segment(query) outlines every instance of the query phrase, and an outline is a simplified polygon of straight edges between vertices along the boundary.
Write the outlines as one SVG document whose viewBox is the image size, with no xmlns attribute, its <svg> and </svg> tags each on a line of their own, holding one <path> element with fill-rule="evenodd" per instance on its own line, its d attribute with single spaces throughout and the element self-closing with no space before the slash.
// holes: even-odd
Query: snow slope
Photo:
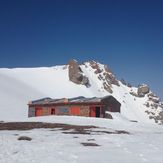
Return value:
<svg viewBox="0 0 163 163">
<path fill-rule="evenodd" d="M 60 67 L 42 68 L 31 68 L 23 69 L 19 68 L 13 69 L 0 69 L 0 118 L 1 120 L 8 119 L 22 119 L 27 117 L 28 108 L 27 105 L 30 100 L 39 99 L 39 98 L 48 97 L 56 98 L 69 97 L 80 96 L 81 94 L 87 96 L 94 96 L 93 93 L 86 89 L 86 87 L 77 85 L 69 81 L 67 76 L 68 70 L 63 68 L 65 67 L 63 66 L 58 66 Z"/>
<path fill-rule="evenodd" d="M 98 79 L 98 75 L 94 73 L 94 69 L 90 66 L 89 61 L 80 66 L 83 72 L 88 78 L 91 86 L 88 88 L 83 85 L 78 85 L 70 81 L 68 77 L 68 65 L 50 67 L 30 68 L 16 68 L 12 69 L 2 68 L 0 70 L 0 120 L 21 120 L 27 118 L 28 107 L 27 105 L 30 100 L 33 100 L 46 97 L 57 98 L 82 96 L 89 97 L 94 97 L 94 96 L 98 97 L 105 96 L 110 94 L 114 96 L 121 104 L 121 111 L 122 115 L 131 120 L 136 120 L 142 122 L 146 122 L 153 123 L 154 121 L 150 119 L 148 115 L 144 111 L 148 108 L 144 105 L 147 100 L 147 97 L 142 98 L 134 97 L 129 93 L 132 89 L 135 90 L 138 88 L 130 88 L 124 85 L 120 81 L 119 84 L 121 86 L 111 85 L 113 92 L 112 94 L 108 92 L 104 89 L 102 81 Z M 104 65 L 98 63 L 99 67 L 104 71 Z"/>
</svg>

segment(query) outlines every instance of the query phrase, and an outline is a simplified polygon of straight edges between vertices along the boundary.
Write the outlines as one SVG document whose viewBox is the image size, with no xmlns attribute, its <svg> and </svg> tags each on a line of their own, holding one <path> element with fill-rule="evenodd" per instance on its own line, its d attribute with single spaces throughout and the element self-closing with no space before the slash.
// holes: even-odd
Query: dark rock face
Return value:
<svg viewBox="0 0 163 163">
<path fill-rule="evenodd" d="M 139 85 L 137 94 L 138 94 L 139 97 L 144 97 L 144 94 L 145 96 L 148 92 L 149 94 L 150 89 L 147 85 L 143 84 L 144 85 Z"/>
<path fill-rule="evenodd" d="M 150 106 L 149 102 L 145 103 L 145 106 L 149 108 Z"/>
<path fill-rule="evenodd" d="M 163 109 L 163 107 L 161 107 L 161 105 L 160 98 L 155 95 L 155 94 L 151 92 L 152 93 L 148 93 L 148 101 L 145 105 L 150 109 L 145 111 L 149 116 L 149 118 L 154 120 L 156 124 L 157 123 L 161 125 L 163 125 L 163 110 L 160 109 Z"/>
<path fill-rule="evenodd" d="M 112 88 L 112 84 L 119 86 L 120 86 L 118 81 L 115 77 L 111 71 L 106 64 L 105 66 L 104 64 L 104 69 L 101 69 L 99 65 L 99 64 L 94 61 L 89 61 L 89 63 L 92 68 L 92 69 L 96 70 L 93 72 L 98 75 L 98 79 L 102 81 L 103 81 L 103 85 L 104 89 L 110 93 L 113 93 Z"/>
<path fill-rule="evenodd" d="M 102 70 L 98 68 L 95 72 L 96 74 L 100 74 L 102 71 Z"/>
<path fill-rule="evenodd" d="M 89 80 L 83 73 L 79 65 L 76 60 L 70 60 L 68 64 L 69 66 L 69 80 L 77 84 L 81 84 L 86 86 L 88 87 L 90 86 L 89 81 Z"/>
<path fill-rule="evenodd" d="M 115 85 L 120 86 L 118 81 L 109 68 L 105 65 L 104 67 L 105 69 L 105 74 L 104 72 L 105 79 L 110 81 L 110 83 Z"/>
<path fill-rule="evenodd" d="M 98 64 L 94 61 L 89 61 L 90 65 L 95 71 L 94 72 L 95 74 L 99 74 L 103 72 L 102 68 L 101 70 Z"/>
<path fill-rule="evenodd" d="M 103 84 L 105 90 L 109 92 L 109 93 L 113 93 L 112 88 L 111 90 L 111 86 L 109 86 L 105 81 Z"/>
<path fill-rule="evenodd" d="M 155 103 L 159 103 L 160 102 L 160 98 L 155 95 L 156 94 L 151 93 L 149 94 L 148 95 L 149 100 Z"/>
<path fill-rule="evenodd" d="M 98 64 L 94 61 L 89 61 L 90 65 L 93 69 L 99 69 L 99 68 Z"/>
</svg>

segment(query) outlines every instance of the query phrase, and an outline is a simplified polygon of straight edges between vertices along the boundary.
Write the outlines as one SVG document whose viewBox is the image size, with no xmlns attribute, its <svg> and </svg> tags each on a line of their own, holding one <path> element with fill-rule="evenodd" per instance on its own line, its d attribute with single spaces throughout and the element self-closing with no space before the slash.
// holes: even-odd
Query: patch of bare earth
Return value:
<svg viewBox="0 0 163 163">
<path fill-rule="evenodd" d="M 34 122 L 11 122 L 3 123 L 5 122 L 1 123 L 0 124 L 0 130 L 24 130 L 39 129 L 43 128 L 47 129 L 54 129 L 52 130 L 50 131 L 57 131 L 55 129 L 62 130 L 64 134 L 82 134 L 89 135 L 96 134 L 94 135 L 101 134 L 131 134 L 127 131 L 121 130 L 108 131 L 100 130 L 101 131 L 96 130 L 96 131 L 91 129 L 97 129 L 100 127 L 92 126 L 86 126 L 72 125 L 66 124 L 52 123 Z"/>
<path fill-rule="evenodd" d="M 95 128 L 99 128 L 95 126 L 85 126 L 71 125 L 67 124 L 51 123 L 35 122 L 8 122 L 6 123 L 0 123 L 0 130 L 26 130 L 37 129 L 44 128 L 65 130 L 69 130 L 73 129 L 79 132 L 81 132 L 85 130 Z"/>
<path fill-rule="evenodd" d="M 87 139 L 87 141 L 95 141 L 95 139 Z"/>
<path fill-rule="evenodd" d="M 101 146 L 95 143 L 90 143 L 86 142 L 84 143 L 80 143 L 84 146 L 94 146 L 92 147 Z"/>
<path fill-rule="evenodd" d="M 85 130 L 81 129 L 83 130 L 79 130 L 77 129 L 76 131 L 76 129 L 73 131 L 65 131 L 61 133 L 68 134 L 77 134 L 90 135 L 90 134 L 93 135 L 104 134 L 102 133 L 107 134 L 131 134 L 127 131 L 122 130 L 108 131 L 100 131 L 102 130 L 98 131 L 89 130 Z"/>
</svg>

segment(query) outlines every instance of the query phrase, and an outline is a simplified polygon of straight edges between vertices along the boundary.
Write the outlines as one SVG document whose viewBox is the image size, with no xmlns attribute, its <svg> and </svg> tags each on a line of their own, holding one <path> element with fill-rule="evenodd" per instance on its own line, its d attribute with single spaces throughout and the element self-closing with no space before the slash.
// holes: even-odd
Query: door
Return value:
<svg viewBox="0 0 163 163">
<path fill-rule="evenodd" d="M 95 107 L 90 107 L 90 117 L 96 117 L 96 112 Z"/>
<path fill-rule="evenodd" d="M 55 115 L 55 108 L 52 108 L 51 111 L 51 115 Z"/>
<path fill-rule="evenodd" d="M 42 116 L 43 111 L 42 108 L 36 108 L 35 112 L 35 116 Z"/>
<path fill-rule="evenodd" d="M 100 107 L 96 107 L 95 110 L 96 117 L 100 117 Z"/>
</svg>

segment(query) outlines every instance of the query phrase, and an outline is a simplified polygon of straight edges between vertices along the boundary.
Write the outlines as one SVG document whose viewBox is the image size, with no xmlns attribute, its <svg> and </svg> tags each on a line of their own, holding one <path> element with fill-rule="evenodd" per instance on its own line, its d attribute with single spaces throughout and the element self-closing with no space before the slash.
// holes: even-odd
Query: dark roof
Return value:
<svg viewBox="0 0 163 163">
<path fill-rule="evenodd" d="M 78 96 L 80 97 L 69 98 L 53 99 L 48 97 L 46 98 L 39 99 L 34 101 L 30 101 L 29 104 L 30 105 L 39 105 L 50 104 L 65 103 L 100 103 L 102 99 L 104 99 L 108 97 L 111 97 L 109 96 L 101 97 L 97 97 L 87 98 L 83 96 Z"/>
</svg>

